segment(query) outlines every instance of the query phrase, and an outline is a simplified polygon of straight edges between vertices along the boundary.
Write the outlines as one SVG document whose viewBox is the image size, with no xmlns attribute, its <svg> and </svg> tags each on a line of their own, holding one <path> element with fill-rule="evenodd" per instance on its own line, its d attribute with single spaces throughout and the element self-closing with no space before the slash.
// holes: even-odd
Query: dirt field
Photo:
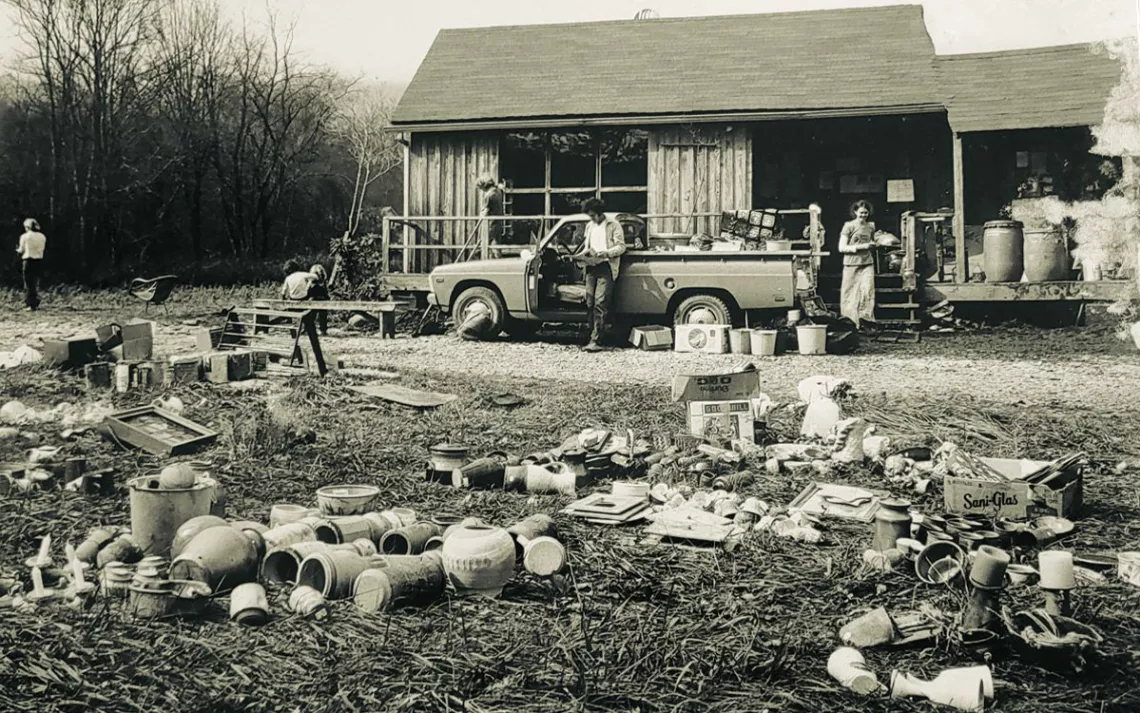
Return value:
<svg viewBox="0 0 1140 713">
<path fill-rule="evenodd" d="M 926 702 L 855 696 L 826 675 L 839 626 L 876 606 L 908 612 L 927 602 L 952 619 L 962 608 L 961 590 L 923 585 L 909 572 L 877 573 L 861 563 L 872 534 L 868 525 L 830 520 L 818 546 L 756 533 L 732 554 L 640 545 L 640 527 L 606 528 L 558 516 L 559 533 L 570 554 L 570 569 L 549 580 L 520 574 L 497 600 L 444 599 L 437 604 L 375 616 L 341 601 L 321 624 L 293 617 L 281 606 L 286 590 L 270 590 L 274 619 L 261 629 L 229 624 L 224 597 L 199 621 L 140 622 L 99 600 L 87 611 L 0 612 L 0 711 L 544 711 L 931 711 Z M 633 428 L 646 436 L 683 431 L 681 408 L 668 398 L 670 376 L 733 360 L 625 350 L 589 356 L 562 342 L 470 344 L 445 336 L 419 339 L 331 336 L 325 348 L 349 364 L 399 371 L 399 384 L 457 394 L 458 402 L 423 414 L 345 391 L 350 374 L 279 382 L 273 391 L 284 399 L 269 413 L 267 392 L 194 383 L 167 391 L 187 404 L 187 416 L 220 432 L 218 446 L 206 452 L 229 496 L 229 518 L 265 522 L 273 502 L 312 503 L 315 487 L 338 482 L 375 483 L 384 507 L 407 506 L 426 516 L 447 510 L 505 526 L 532 513 L 556 513 L 570 498 L 457 490 L 422 482 L 427 446 L 446 440 L 464 442 L 477 454 L 498 450 L 520 455 L 550 448 L 585 427 Z M 1140 459 L 1136 354 L 1105 327 L 1078 331 L 1002 330 L 927 338 L 920 346 L 875 344 L 852 357 L 779 357 L 760 361 L 765 387 L 776 399 L 792 398 L 798 379 L 825 372 L 852 380 L 861 395 L 846 407 L 881 425 L 881 432 L 926 441 L 951 439 L 979 455 L 1055 458 L 1078 449 L 1092 456 L 1078 531 L 1063 544 L 1080 553 L 1140 550 L 1140 494 L 1134 468 L 1117 469 L 1117 461 Z M 1052 671 L 1014 651 L 992 659 L 999 712 L 1122 713 L 1140 710 L 1134 673 L 1140 654 L 1139 589 L 1113 578 L 1076 590 L 1074 617 L 1103 631 L 1104 640 L 1083 671 Z M 130 523 L 126 489 L 111 499 L 50 492 L 0 500 L 0 573 L 28 574 L 22 564 L 45 534 L 76 544 L 93 525 Z M 128 318 L 138 311 L 125 303 L 95 310 L 88 296 L 31 315 L 7 308 L 0 317 L 0 351 Z M 23 367 L 0 374 L 0 394 L 40 408 L 90 399 L 73 376 Z M 894 668 L 930 678 L 943 668 L 975 662 L 951 637 L 926 650 L 865 650 L 869 664 L 884 683 Z M 163 462 L 90 435 L 61 442 L 57 425 L 32 427 L 43 441 L 117 470 L 121 482 Z M 245 296 L 198 292 L 160 319 L 158 342 L 168 354 L 192 348 L 192 318 L 216 324 L 218 307 Z M 814 477 L 760 475 L 747 494 L 784 506 Z M 855 467 L 835 479 L 876 488 L 891 487 L 877 470 Z M 1041 604 L 1037 588 L 1008 590 L 1003 601 L 1014 612 Z M 316 430 L 316 444 L 289 444 L 281 435 L 282 422 Z M 512 411 L 491 407 L 489 397 L 504 390 L 521 394 L 529 403 Z M 157 393 L 102 396 L 118 409 L 149 402 Z M 907 495 L 919 510 L 941 512 L 941 492 Z M 772 421 L 779 437 L 793 438 L 798 415 L 790 410 Z M 18 458 L 26 443 L 0 441 L 0 462 Z M 691 476 L 672 471 L 665 480 L 680 484 Z"/>
</svg>

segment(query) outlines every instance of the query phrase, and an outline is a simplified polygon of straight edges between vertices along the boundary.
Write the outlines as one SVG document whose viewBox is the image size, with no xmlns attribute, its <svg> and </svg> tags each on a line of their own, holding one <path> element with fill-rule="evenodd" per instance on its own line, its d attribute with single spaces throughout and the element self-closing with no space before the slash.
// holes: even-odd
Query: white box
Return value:
<svg viewBox="0 0 1140 713">
<path fill-rule="evenodd" d="M 674 331 L 675 337 L 674 350 L 678 352 L 695 352 L 721 354 L 728 352 L 728 331 L 732 327 L 729 325 L 690 324 L 686 325 L 677 325 Z"/>
<path fill-rule="evenodd" d="M 688 401 L 690 434 L 715 442 L 738 441 L 755 443 L 755 420 L 753 416 L 752 406 L 750 400 L 735 400 L 731 401 Z"/>
</svg>

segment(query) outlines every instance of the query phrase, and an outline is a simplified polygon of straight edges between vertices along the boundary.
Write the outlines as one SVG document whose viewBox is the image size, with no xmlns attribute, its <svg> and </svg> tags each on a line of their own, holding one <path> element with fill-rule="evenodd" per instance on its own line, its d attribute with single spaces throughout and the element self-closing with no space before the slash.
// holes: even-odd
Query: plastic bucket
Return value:
<svg viewBox="0 0 1140 713">
<path fill-rule="evenodd" d="M 169 556 L 175 534 L 180 526 L 192 518 L 209 515 L 214 497 L 214 488 L 208 483 L 200 482 L 189 488 L 160 489 L 157 476 L 145 476 L 129 480 L 130 494 L 131 532 L 133 538 L 145 555 Z"/>
<path fill-rule="evenodd" d="M 728 331 L 730 349 L 731 353 L 742 354 L 751 354 L 750 330 L 746 329 L 732 329 Z"/>
<path fill-rule="evenodd" d="M 755 329 L 751 331 L 750 341 L 751 343 L 751 354 L 761 356 L 773 356 L 776 352 L 776 346 L 778 331 L 765 329 Z"/>
<path fill-rule="evenodd" d="M 826 354 L 826 343 L 827 329 L 826 325 L 797 325 L 797 334 L 798 350 L 801 355 L 813 355 Z"/>
</svg>

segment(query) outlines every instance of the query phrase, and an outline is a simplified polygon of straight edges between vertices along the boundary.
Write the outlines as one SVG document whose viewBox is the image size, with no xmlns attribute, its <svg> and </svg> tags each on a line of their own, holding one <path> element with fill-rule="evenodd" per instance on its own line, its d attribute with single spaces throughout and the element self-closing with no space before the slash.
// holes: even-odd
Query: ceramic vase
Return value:
<svg viewBox="0 0 1140 713">
<path fill-rule="evenodd" d="M 205 515 L 189 519 L 176 530 L 171 547 L 171 557 L 177 557 L 185 547 L 196 535 L 205 530 L 213 527 L 228 526 L 228 522 L 222 518 L 211 515 Z"/>
<path fill-rule="evenodd" d="M 257 549 L 253 542 L 240 532 L 230 527 L 212 527 L 201 532 L 189 541 L 178 557 L 171 563 L 170 576 L 174 579 L 185 579 L 204 582 L 216 593 L 227 590 L 255 579 L 258 565 Z"/>
<path fill-rule="evenodd" d="M 866 662 L 863 656 L 857 649 L 850 647 L 840 647 L 833 652 L 828 659 L 827 668 L 829 675 L 845 687 L 859 694 L 866 695 L 877 692 L 882 688 L 874 673 L 866 669 Z"/>
<path fill-rule="evenodd" d="M 499 595 L 513 574 L 516 560 L 514 541 L 505 529 L 487 526 L 461 527 L 453 532 L 444 543 L 442 549 L 443 564 L 451 584 L 461 593 L 494 597 Z"/>
<path fill-rule="evenodd" d="M 970 673 L 957 673 L 952 669 L 929 681 L 924 681 L 896 671 L 892 672 L 890 684 L 890 693 L 892 697 L 922 697 L 934 703 L 951 707 L 964 711 L 983 711 L 985 701 L 985 680 L 989 675 L 988 668 L 983 666 L 964 669 Z M 983 674 L 976 669 L 986 669 Z"/>
</svg>

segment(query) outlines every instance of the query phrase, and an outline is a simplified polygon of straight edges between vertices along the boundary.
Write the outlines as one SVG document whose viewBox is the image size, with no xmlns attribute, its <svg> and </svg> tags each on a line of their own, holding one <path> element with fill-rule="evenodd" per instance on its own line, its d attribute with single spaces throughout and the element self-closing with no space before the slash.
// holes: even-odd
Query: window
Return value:
<svg viewBox="0 0 1140 713">
<path fill-rule="evenodd" d="M 648 131 L 634 129 L 609 128 L 592 131 L 518 132 L 505 134 L 501 147 L 502 178 L 507 181 L 512 215 L 541 214 L 557 216 L 579 213 L 585 200 L 600 197 L 611 212 L 645 213 L 647 205 Z M 533 210 L 539 207 L 535 197 L 541 200 L 541 210 Z"/>
</svg>

